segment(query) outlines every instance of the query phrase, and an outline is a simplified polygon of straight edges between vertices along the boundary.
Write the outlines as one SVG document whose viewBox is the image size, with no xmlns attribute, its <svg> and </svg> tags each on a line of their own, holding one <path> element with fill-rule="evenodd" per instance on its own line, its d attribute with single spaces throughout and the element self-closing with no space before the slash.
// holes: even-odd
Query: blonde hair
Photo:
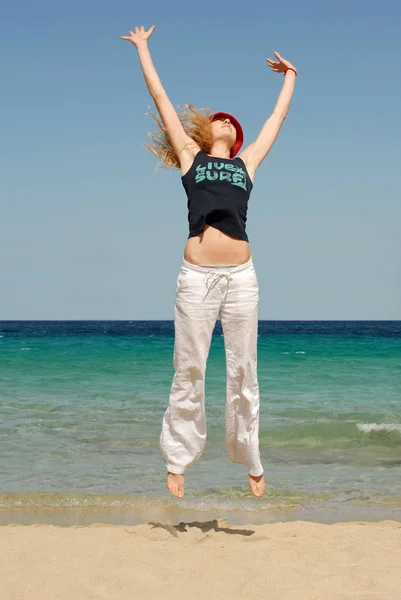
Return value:
<svg viewBox="0 0 401 600">
<path fill-rule="evenodd" d="M 185 131 L 204 152 L 209 153 L 213 142 L 211 122 L 211 117 L 213 113 L 210 109 L 199 109 L 190 104 L 186 104 L 182 106 L 183 112 L 177 114 Z M 180 161 L 173 148 L 169 139 L 167 130 L 159 116 L 154 114 L 149 108 L 149 113 L 155 121 L 159 132 L 150 132 L 146 135 L 152 140 L 153 144 L 144 143 L 141 145 L 151 151 L 154 155 L 163 161 L 156 166 L 156 171 L 159 167 L 170 168 L 180 168 Z"/>
</svg>

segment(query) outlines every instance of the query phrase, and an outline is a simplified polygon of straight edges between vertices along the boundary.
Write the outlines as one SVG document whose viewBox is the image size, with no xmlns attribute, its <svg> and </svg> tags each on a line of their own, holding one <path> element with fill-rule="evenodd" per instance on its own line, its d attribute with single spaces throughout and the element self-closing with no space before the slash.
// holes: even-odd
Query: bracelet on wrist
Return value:
<svg viewBox="0 0 401 600">
<path fill-rule="evenodd" d="M 288 70 L 292 70 L 295 74 L 297 77 L 297 71 L 293 68 L 289 67 L 285 70 L 284 75 L 285 75 Z"/>
</svg>

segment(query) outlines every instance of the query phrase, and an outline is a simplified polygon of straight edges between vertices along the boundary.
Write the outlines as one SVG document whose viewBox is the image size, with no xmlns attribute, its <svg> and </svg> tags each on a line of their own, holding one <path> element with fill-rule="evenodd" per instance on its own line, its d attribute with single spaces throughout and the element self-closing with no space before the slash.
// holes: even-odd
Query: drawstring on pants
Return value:
<svg viewBox="0 0 401 600">
<path fill-rule="evenodd" d="M 203 301 L 205 300 L 207 296 L 210 291 L 217 283 L 219 281 L 221 277 L 225 277 L 227 278 L 227 282 L 231 279 L 232 279 L 231 275 L 231 271 L 228 270 L 224 271 L 217 271 L 209 270 L 206 276 L 206 283 L 207 291 L 203 299 Z"/>
</svg>

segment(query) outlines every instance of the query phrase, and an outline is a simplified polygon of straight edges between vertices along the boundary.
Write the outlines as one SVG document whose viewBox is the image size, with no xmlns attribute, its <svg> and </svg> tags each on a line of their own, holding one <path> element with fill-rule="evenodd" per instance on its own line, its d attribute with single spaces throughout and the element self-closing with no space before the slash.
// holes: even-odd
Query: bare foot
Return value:
<svg viewBox="0 0 401 600">
<path fill-rule="evenodd" d="M 255 477 L 257 476 L 248 475 L 249 482 L 249 486 L 251 489 L 253 494 L 257 497 L 261 497 L 263 494 L 266 486 L 264 478 L 262 473 L 262 475 Z"/>
<path fill-rule="evenodd" d="M 175 474 L 168 471 L 167 482 L 167 488 L 171 493 L 181 499 L 184 495 L 184 476 L 180 474 Z"/>
</svg>

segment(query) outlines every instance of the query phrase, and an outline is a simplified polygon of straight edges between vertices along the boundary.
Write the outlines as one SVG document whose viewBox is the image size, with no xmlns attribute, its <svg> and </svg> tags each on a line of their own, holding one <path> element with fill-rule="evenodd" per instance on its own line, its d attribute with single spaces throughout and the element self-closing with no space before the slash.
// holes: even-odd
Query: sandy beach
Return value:
<svg viewBox="0 0 401 600">
<path fill-rule="evenodd" d="M 87 600 L 91 599 L 124 600 L 140 598 L 147 600 L 207 600 L 254 600 L 341 600 L 351 598 L 367 600 L 395 600 L 401 598 L 401 523 L 389 520 L 377 522 L 337 522 L 329 525 L 303 521 L 283 522 L 243 526 L 228 524 L 223 518 L 207 521 L 182 522 L 173 525 L 160 522 L 131 526 L 95 523 L 88 526 L 29 525 L 13 524 L 0 526 L 0 600 Z"/>
</svg>

